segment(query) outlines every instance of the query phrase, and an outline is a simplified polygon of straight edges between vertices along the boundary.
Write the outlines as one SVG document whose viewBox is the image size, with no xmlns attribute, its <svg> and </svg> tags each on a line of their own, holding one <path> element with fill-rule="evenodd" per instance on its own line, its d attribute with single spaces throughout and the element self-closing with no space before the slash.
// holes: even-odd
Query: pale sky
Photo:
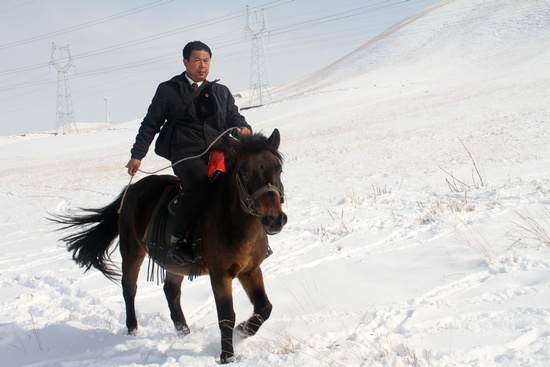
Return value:
<svg viewBox="0 0 550 367">
<path fill-rule="evenodd" d="M 67 69 L 76 122 L 102 122 L 106 120 L 105 98 L 109 99 L 111 124 L 143 118 L 158 84 L 183 71 L 181 48 L 189 41 L 200 40 L 212 47 L 213 55 L 209 80 L 218 79 L 235 93 L 248 89 L 250 84 L 251 36 L 246 30 L 246 7 L 265 11 L 269 33 L 263 38 L 266 51 L 270 86 L 280 86 L 312 73 L 343 57 L 401 20 L 437 2 L 437 0 L 247 0 L 211 0 L 195 1 L 173 0 L 94 0 L 0 0 L 0 28 L 2 32 L 0 43 L 0 135 L 5 135 L 53 130 L 56 126 L 57 86 L 57 70 L 50 64 L 53 43 L 59 46 L 69 46 L 74 66 Z M 66 66 L 65 52 L 57 51 L 55 59 L 59 66 Z"/>
</svg>

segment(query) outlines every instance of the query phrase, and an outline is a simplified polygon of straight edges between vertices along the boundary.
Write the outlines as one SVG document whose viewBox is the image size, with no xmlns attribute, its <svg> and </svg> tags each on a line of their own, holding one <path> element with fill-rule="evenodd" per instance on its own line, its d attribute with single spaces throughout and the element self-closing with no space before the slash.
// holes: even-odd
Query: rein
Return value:
<svg viewBox="0 0 550 367">
<path fill-rule="evenodd" d="M 237 172 L 236 176 L 236 180 L 238 189 L 241 208 L 247 213 L 257 217 L 261 215 L 256 211 L 256 200 L 263 195 L 267 193 L 272 192 L 276 194 L 280 198 L 281 202 L 284 202 L 284 192 L 275 186 L 269 183 L 265 185 L 252 194 L 249 194 L 245 187 L 239 172 Z"/>
<path fill-rule="evenodd" d="M 228 129 L 223 132 L 201 153 L 197 155 L 191 157 L 187 157 L 179 160 L 172 164 L 165 167 L 152 172 L 150 172 L 139 169 L 137 170 L 143 173 L 151 175 L 151 174 L 155 174 L 170 168 L 182 162 L 190 160 L 199 158 L 208 153 L 212 146 L 226 134 L 232 131 L 237 129 L 237 127 L 233 127 Z M 125 189 L 122 197 L 120 206 L 117 212 L 119 215 L 123 206 L 127 192 L 132 183 L 134 176 L 131 176 L 130 180 L 128 184 Z"/>
</svg>

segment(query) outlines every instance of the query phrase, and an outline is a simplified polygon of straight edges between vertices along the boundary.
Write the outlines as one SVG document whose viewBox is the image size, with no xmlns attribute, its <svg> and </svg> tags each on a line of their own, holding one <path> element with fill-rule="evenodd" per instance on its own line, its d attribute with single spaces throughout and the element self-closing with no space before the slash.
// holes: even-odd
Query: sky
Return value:
<svg viewBox="0 0 550 367">
<path fill-rule="evenodd" d="M 265 11 L 268 34 L 263 37 L 269 74 L 267 80 L 271 87 L 283 85 L 308 75 L 338 60 L 403 19 L 433 4 L 437 0 L 369 0 L 317 1 L 295 0 L 205 1 L 200 3 L 177 0 L 161 0 L 119 1 L 3 0 L 0 4 L 0 22 L 3 36 L 0 44 L 0 135 L 5 135 L 56 130 L 58 87 L 58 68 L 65 70 L 68 76 L 75 122 L 105 122 L 117 123 L 143 118 L 157 85 L 183 71 L 181 51 L 186 42 L 199 39 L 211 47 L 213 56 L 209 80 L 218 79 L 235 93 L 249 89 L 252 47 L 251 33 L 246 31 L 247 8 Z M 52 55 L 52 43 L 61 47 L 69 46 L 72 62 L 70 67 L 66 51 L 59 49 Z M 253 30 L 259 31 L 263 26 L 260 16 L 251 17 Z"/>
</svg>

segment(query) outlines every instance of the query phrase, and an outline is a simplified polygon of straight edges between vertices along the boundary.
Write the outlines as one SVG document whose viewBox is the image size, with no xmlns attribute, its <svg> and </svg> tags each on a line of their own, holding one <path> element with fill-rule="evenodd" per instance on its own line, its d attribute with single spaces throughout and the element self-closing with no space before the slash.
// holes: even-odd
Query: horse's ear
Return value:
<svg viewBox="0 0 550 367">
<path fill-rule="evenodd" d="M 273 132 L 269 138 L 268 139 L 268 144 L 275 148 L 277 150 L 280 144 L 280 134 L 278 129 L 276 127 Z"/>
</svg>

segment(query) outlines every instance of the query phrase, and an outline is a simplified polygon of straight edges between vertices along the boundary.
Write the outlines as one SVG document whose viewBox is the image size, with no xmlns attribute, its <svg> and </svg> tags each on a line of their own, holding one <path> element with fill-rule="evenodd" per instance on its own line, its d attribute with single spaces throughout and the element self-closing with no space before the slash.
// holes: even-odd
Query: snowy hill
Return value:
<svg viewBox="0 0 550 367">
<path fill-rule="evenodd" d="M 550 356 L 550 2 L 537 0 L 445 0 L 396 26 L 333 65 L 273 93 L 280 102 L 243 112 L 256 130 L 269 134 L 276 126 L 281 132 L 285 166 L 283 176 L 287 198 L 285 208 L 290 220 L 282 233 L 269 239 L 275 253 L 262 266 L 268 294 L 274 306 L 273 314 L 256 337 L 236 342 L 237 366 L 548 366 Z M 44 219 L 50 213 L 76 213 L 79 207 L 100 207 L 112 201 L 129 181 L 124 168 L 140 121 L 133 121 L 70 135 L 50 136 L 0 137 L 0 265 L 0 366 L 214 366 L 219 353 L 219 330 L 208 277 L 184 283 L 182 305 L 192 333 L 180 340 L 174 332 L 161 286 L 148 282 L 143 268 L 136 301 L 140 330 L 137 336 L 126 336 L 124 307 L 120 287 L 93 270 L 84 275 L 57 240 L 56 226 Z M 252 309 L 240 285 L 234 284 L 237 321 L 247 318 Z M 153 171 L 168 164 L 152 153 L 143 160 L 142 169 Z"/>
<path fill-rule="evenodd" d="M 436 81 L 459 83 L 471 82 L 478 83 L 487 78 L 491 80 L 517 71 L 533 75 L 532 68 L 545 59 L 548 64 L 548 49 L 550 45 L 548 34 L 548 1 L 524 1 L 520 2 L 483 0 L 466 2 L 453 0 L 443 0 L 394 26 L 368 42 L 362 47 L 323 69 L 310 75 L 292 86 L 283 86 L 285 91 L 292 88 L 309 92 L 324 87 L 331 88 L 340 82 L 349 80 L 351 85 L 358 85 L 358 78 L 366 77 L 370 81 L 373 74 L 382 74 L 385 80 L 401 80 L 413 77 L 418 80 L 429 79 Z"/>
</svg>

